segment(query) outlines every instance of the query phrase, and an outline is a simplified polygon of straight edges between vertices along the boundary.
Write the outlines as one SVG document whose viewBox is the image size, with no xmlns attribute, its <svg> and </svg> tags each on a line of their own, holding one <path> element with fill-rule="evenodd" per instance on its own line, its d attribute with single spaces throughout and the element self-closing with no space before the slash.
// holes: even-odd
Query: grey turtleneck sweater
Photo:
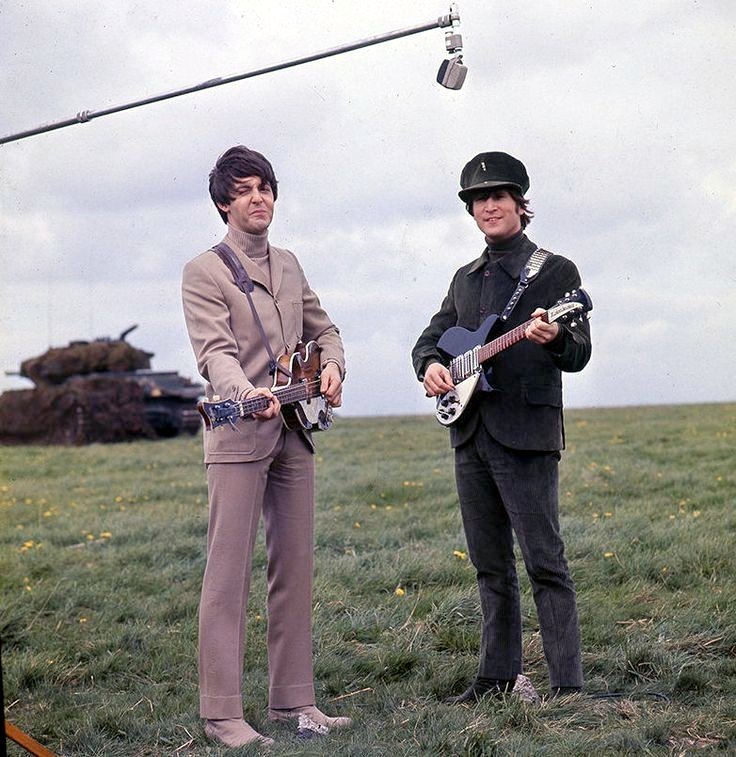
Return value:
<svg viewBox="0 0 736 757">
<path fill-rule="evenodd" d="M 228 231 L 226 239 L 245 254 L 254 263 L 261 269 L 267 281 L 269 290 L 272 289 L 272 281 L 270 267 L 270 262 L 268 238 L 268 230 L 260 234 L 253 234 L 239 230 L 228 224 Z"/>
</svg>

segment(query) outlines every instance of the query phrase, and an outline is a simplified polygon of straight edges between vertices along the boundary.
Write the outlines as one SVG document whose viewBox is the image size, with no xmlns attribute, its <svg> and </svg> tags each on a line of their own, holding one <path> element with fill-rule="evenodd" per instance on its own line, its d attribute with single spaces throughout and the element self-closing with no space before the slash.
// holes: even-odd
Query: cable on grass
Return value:
<svg viewBox="0 0 736 757">
<path fill-rule="evenodd" d="M 594 699 L 608 699 L 627 698 L 632 700 L 645 699 L 653 699 L 669 703 L 671 701 L 670 697 L 663 693 L 659 692 L 640 692 L 636 693 L 618 692 L 599 692 L 597 693 L 591 693 L 587 696 Z"/>
</svg>

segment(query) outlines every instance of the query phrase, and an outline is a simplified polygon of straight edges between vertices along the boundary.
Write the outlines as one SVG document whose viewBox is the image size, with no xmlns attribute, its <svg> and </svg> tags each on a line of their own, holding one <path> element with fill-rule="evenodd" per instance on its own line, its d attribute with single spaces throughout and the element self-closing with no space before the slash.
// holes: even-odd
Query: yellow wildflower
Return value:
<svg viewBox="0 0 736 757">
<path fill-rule="evenodd" d="M 468 554 L 463 551 L 459 550 L 453 550 L 453 555 L 460 560 L 465 560 L 467 559 L 467 555 Z"/>
<path fill-rule="evenodd" d="M 406 593 L 404 589 L 400 586 L 397 586 L 394 591 L 395 595 L 400 597 L 405 595 Z"/>
</svg>

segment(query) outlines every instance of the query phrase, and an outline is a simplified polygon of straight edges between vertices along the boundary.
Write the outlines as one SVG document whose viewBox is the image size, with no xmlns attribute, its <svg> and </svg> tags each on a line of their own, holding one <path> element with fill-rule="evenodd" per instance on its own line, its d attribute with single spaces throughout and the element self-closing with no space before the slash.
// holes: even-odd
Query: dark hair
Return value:
<svg viewBox="0 0 736 757">
<path fill-rule="evenodd" d="M 229 204 L 235 197 L 235 186 L 239 180 L 252 176 L 257 176 L 270 185 L 275 200 L 278 194 L 277 185 L 277 180 L 270 162 L 260 153 L 242 145 L 238 145 L 229 149 L 218 158 L 216 163 L 209 175 L 209 190 L 211 198 L 224 222 L 227 223 L 227 215 L 217 204 Z"/>
<path fill-rule="evenodd" d="M 529 200 L 523 196 L 517 188 L 511 185 L 495 187 L 490 189 L 475 191 L 466 204 L 466 208 L 469 214 L 473 216 L 473 203 L 477 200 L 485 200 L 495 192 L 506 191 L 514 200 L 518 209 L 523 211 L 520 217 L 521 225 L 522 229 L 526 228 L 534 216 L 534 212 L 529 207 Z"/>
</svg>

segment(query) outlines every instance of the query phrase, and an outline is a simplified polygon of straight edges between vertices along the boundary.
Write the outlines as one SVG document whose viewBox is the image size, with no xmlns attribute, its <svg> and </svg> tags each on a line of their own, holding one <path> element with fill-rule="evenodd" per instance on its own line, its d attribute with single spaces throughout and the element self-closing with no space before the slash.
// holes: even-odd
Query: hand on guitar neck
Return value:
<svg viewBox="0 0 736 757">
<path fill-rule="evenodd" d="M 547 311 L 542 308 L 537 308 L 531 314 L 531 318 L 533 319 L 525 329 L 525 338 L 535 343 L 542 345 L 548 344 L 553 341 L 558 336 L 560 327 L 557 322 L 548 323 L 546 319 Z"/>
<path fill-rule="evenodd" d="M 268 387 L 256 387 L 245 395 L 244 399 L 253 398 L 257 396 L 265 397 L 269 402 L 268 406 L 262 410 L 251 414 L 256 420 L 265 421 L 275 417 L 281 412 L 281 405 L 278 399 Z"/>
</svg>

